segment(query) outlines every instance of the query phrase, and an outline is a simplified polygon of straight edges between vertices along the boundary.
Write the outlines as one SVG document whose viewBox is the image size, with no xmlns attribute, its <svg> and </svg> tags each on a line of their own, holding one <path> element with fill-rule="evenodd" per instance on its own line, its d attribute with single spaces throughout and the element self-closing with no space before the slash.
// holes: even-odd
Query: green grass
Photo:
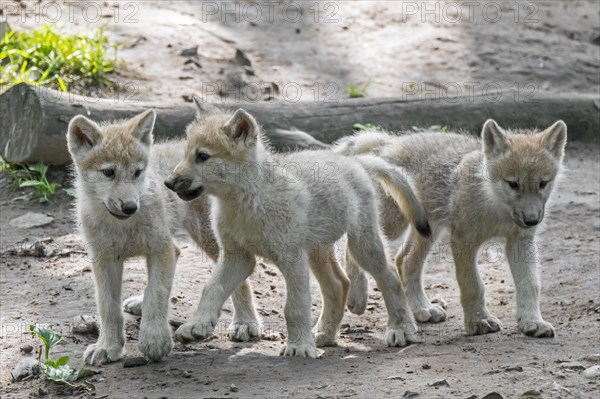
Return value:
<svg viewBox="0 0 600 399">
<path fill-rule="evenodd" d="M 50 201 L 52 197 L 58 193 L 61 188 L 60 184 L 54 183 L 49 181 L 47 176 L 48 166 L 42 163 L 27 165 L 6 162 L 0 158 L 0 172 L 8 176 L 11 189 L 15 191 L 23 188 L 27 193 L 14 199 L 27 201 L 36 200 L 42 203 Z M 63 191 L 70 195 L 73 195 L 73 189 L 63 189 Z"/>
<path fill-rule="evenodd" d="M 111 86 L 108 75 L 115 70 L 117 61 L 116 56 L 116 46 L 109 46 L 103 28 L 96 29 L 91 36 L 62 33 L 50 25 L 46 25 L 30 32 L 21 32 L 7 31 L 0 42 L 0 86 L 6 89 L 11 86 L 23 82 L 50 87 L 63 91 L 78 91 L 88 86 Z"/>
<path fill-rule="evenodd" d="M 348 84 L 347 87 L 347 91 L 350 97 L 353 98 L 357 98 L 366 97 L 367 93 L 366 92 L 371 83 L 370 79 L 366 84 L 359 88 L 359 87 L 353 84 Z"/>
</svg>

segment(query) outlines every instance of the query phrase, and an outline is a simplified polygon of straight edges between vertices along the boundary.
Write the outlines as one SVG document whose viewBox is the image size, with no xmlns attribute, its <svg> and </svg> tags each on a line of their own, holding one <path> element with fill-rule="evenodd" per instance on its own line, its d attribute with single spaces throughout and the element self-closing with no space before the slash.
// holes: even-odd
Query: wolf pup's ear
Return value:
<svg viewBox="0 0 600 399">
<path fill-rule="evenodd" d="M 193 101 L 196 106 L 197 110 L 197 115 L 198 117 L 202 117 L 209 113 L 213 111 L 218 110 L 218 108 L 202 100 L 199 96 L 195 95 L 193 97 Z"/>
<path fill-rule="evenodd" d="M 67 141 L 68 149 L 73 158 L 78 158 L 91 150 L 95 146 L 101 142 L 102 138 L 102 134 L 100 126 L 98 124 L 82 115 L 76 115 L 69 123 L 67 135 Z"/>
<path fill-rule="evenodd" d="M 542 144 L 551 152 L 556 159 L 562 159 L 564 154 L 564 148 L 566 144 L 567 136 L 567 127 L 565 123 L 561 120 L 559 120 L 550 127 L 542 132 L 540 134 Z"/>
<path fill-rule="evenodd" d="M 500 126 L 493 120 L 489 119 L 484 124 L 481 135 L 483 143 L 483 152 L 486 157 L 495 157 L 504 154 L 508 148 L 506 137 L 506 134 Z"/>
<path fill-rule="evenodd" d="M 150 108 L 150 110 L 145 111 L 131 120 L 132 124 L 132 134 L 143 144 L 147 146 L 151 145 L 153 141 L 153 136 L 152 134 L 156 118 L 156 114 L 154 110 Z"/>
<path fill-rule="evenodd" d="M 225 130 L 231 139 L 238 143 L 244 143 L 247 147 L 255 143 L 258 132 L 258 124 L 254 118 L 249 113 L 242 109 L 238 109 L 226 123 L 224 127 Z"/>
</svg>

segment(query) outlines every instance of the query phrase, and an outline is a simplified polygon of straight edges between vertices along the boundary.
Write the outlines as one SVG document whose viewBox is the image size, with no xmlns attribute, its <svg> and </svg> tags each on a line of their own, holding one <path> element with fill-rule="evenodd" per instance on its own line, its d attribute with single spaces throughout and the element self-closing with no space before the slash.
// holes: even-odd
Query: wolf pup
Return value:
<svg viewBox="0 0 600 399">
<path fill-rule="evenodd" d="M 483 281 L 478 274 L 476 260 L 480 246 L 491 238 L 506 238 L 506 254 L 516 287 L 518 328 L 524 334 L 535 337 L 553 337 L 555 333 L 553 326 L 542 318 L 539 305 L 540 285 L 538 273 L 538 257 L 535 239 L 536 228 L 544 218 L 546 203 L 550 197 L 560 172 L 567 135 L 567 127 L 561 120 L 542 132 L 520 131 L 504 131 L 494 120 L 488 120 L 483 127 L 480 141 L 467 135 L 431 133 L 396 136 L 385 133 L 370 132 L 343 139 L 337 143 L 336 151 L 347 155 L 368 153 L 377 155 L 389 162 L 404 167 L 415 185 L 417 194 L 432 224 L 433 235 L 429 240 L 411 230 L 406 241 L 412 245 L 405 245 L 397 255 L 396 261 L 410 305 L 417 320 L 423 322 L 444 320 L 446 316 L 443 308 L 431 304 L 424 291 L 421 276 L 426 256 L 441 231 L 449 228 L 467 335 L 476 335 L 496 332 L 501 329 L 501 322 L 489 312 L 485 304 Z M 357 309 L 362 311 L 367 299 L 365 275 L 350 263 L 348 271 L 351 282 L 349 303 L 358 304 Z M 382 213 L 386 215 L 384 229 L 389 238 L 398 238 L 407 225 L 397 208 L 390 200 L 384 200 Z"/>
<path fill-rule="evenodd" d="M 143 296 L 134 297 L 125 302 L 126 310 L 142 313 L 139 346 L 143 354 L 152 360 L 157 361 L 168 355 L 172 348 L 171 331 L 168 322 L 168 300 L 179 250 L 173 240 L 170 229 L 184 227 L 197 244 L 216 262 L 218 247 L 210 226 L 209 218 L 210 204 L 203 198 L 185 204 L 161 183 L 183 155 L 182 143 L 169 143 L 152 145 L 155 114 L 153 110 L 148 110 L 130 120 L 99 125 L 83 116 L 76 116 L 70 122 L 67 135 L 68 147 L 73 159 L 76 173 L 76 211 L 92 264 L 95 279 L 97 304 L 100 317 L 100 335 L 97 343 L 90 345 L 84 353 L 85 363 L 97 365 L 117 361 L 123 354 L 125 340 L 121 307 L 121 292 L 123 264 L 127 257 L 140 256 L 146 257 L 148 272 L 148 285 Z M 244 340 L 258 334 L 258 320 L 253 306 L 250 288 L 244 282 L 233 296 L 235 314 L 230 333 L 234 339 Z"/>
<path fill-rule="evenodd" d="M 271 153 L 265 144 L 261 130 L 252 116 L 240 108 L 233 114 L 209 108 L 197 101 L 201 115 L 206 114 L 188 126 L 185 156 L 164 184 L 185 200 L 192 200 L 204 194 L 213 196 L 213 226 L 223 252 L 215 272 L 205 286 L 198 308 L 192 317 L 176 331 L 175 338 L 182 342 L 198 340 L 211 335 L 224 302 L 234 289 L 253 272 L 256 255 L 273 261 L 284 276 L 287 287 L 287 300 L 284 311 L 289 339 L 280 352 L 285 356 L 316 357 L 316 346 L 333 345 L 344 312 L 348 281 L 335 256 L 334 244 L 347 232 L 349 252 L 359 265 L 373 275 L 383 294 L 389 316 L 386 338 L 388 346 L 404 346 L 413 340 L 416 327 L 397 274 L 387 263 L 378 226 L 376 196 L 371 174 L 382 182 L 425 234 L 430 230 L 423 210 L 398 168 L 375 157 L 366 157 L 360 161 L 326 151 L 305 151 L 282 155 Z M 313 336 L 311 328 L 309 269 L 313 272 L 320 285 L 324 305 Z"/>
</svg>

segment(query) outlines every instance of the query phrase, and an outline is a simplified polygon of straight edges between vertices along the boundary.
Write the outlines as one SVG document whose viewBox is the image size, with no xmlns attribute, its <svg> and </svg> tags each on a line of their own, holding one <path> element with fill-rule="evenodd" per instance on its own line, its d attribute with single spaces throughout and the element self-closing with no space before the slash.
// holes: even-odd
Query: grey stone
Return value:
<svg viewBox="0 0 600 399">
<path fill-rule="evenodd" d="M 11 220 L 9 224 L 14 227 L 26 229 L 35 227 L 39 227 L 47 225 L 53 222 L 54 218 L 41 213 L 27 212 L 27 213 Z"/>
</svg>

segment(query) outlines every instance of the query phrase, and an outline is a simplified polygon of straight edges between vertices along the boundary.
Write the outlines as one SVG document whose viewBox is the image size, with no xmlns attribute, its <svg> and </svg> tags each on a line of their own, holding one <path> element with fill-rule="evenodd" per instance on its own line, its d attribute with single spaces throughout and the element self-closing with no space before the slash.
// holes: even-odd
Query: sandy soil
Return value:
<svg viewBox="0 0 600 399">
<path fill-rule="evenodd" d="M 148 1 L 112 8 L 104 2 L 83 2 L 74 10 L 72 23 L 63 8 L 62 21 L 66 29 L 84 31 L 99 24 L 81 17 L 86 4 L 100 4 L 110 41 L 124 44 L 118 55 L 128 66 L 118 75 L 118 100 L 183 102 L 189 93 L 204 93 L 213 101 L 264 101 L 272 97 L 285 101 L 297 101 L 293 89 L 301 87 L 301 101 L 329 101 L 347 97 L 345 85 L 370 83 L 368 96 L 424 96 L 427 89 L 442 97 L 441 85 L 456 82 L 466 96 L 470 86 L 479 95 L 484 87 L 500 87 L 505 95 L 529 96 L 538 91 L 598 93 L 600 88 L 599 5 L 596 1 L 543 1 L 528 10 L 522 1 L 517 23 L 511 1 L 502 3 L 503 17 L 494 24 L 495 8 L 489 8 L 484 19 L 485 1 L 474 9 L 472 23 L 463 7 L 461 22 L 454 22 L 458 15 L 449 8 L 423 22 L 423 12 L 408 17 L 399 2 L 374 3 L 360 2 L 304 3 L 304 16 L 294 23 L 280 17 L 284 6 L 277 4 L 273 21 L 269 22 L 267 6 L 256 23 L 251 14 L 239 14 L 239 23 L 230 15 L 225 23 L 195 2 L 168 2 Z M 273 265 L 259 266 L 253 277 L 257 305 L 269 332 L 280 333 L 280 339 L 239 344 L 223 338 L 231 313 L 230 303 L 223 312 L 220 334 L 213 340 L 185 347 L 178 344 L 166 362 L 124 370 L 122 362 L 101 368 L 95 379 L 97 397 L 123 398 L 252 397 L 411 397 L 406 391 L 419 393 L 422 398 L 465 398 L 498 392 L 505 398 L 517 397 L 530 390 L 538 390 L 543 398 L 595 397 L 600 382 L 583 378 L 580 368 L 598 364 L 600 307 L 599 291 L 600 233 L 600 147 L 569 145 L 564 179 L 540 237 L 543 316 L 557 328 L 558 338 L 541 340 L 525 338 L 516 331 L 514 289 L 506 261 L 492 255 L 482 258 L 481 271 L 486 283 L 488 306 L 504 323 L 504 332 L 480 337 L 465 337 L 452 261 L 444 252 L 431 255 L 426 276 L 427 293 L 447 301 L 449 320 L 437 325 L 421 325 L 423 343 L 399 350 L 386 348 L 381 341 L 387 319 L 380 293 L 371 285 L 371 302 L 365 315 L 356 316 L 347 312 L 338 347 L 325 349 L 317 360 L 279 358 L 277 354 L 285 333 L 283 318 L 284 283 Z M 12 200 L 20 194 L 8 192 L 5 175 L 0 180 L 1 265 L 0 270 L 1 341 L 0 346 L 0 396 L 8 399 L 35 396 L 43 383 L 38 379 L 17 383 L 11 382 L 10 371 L 21 356 L 19 348 L 36 344 L 27 333 L 30 323 L 51 323 L 62 330 L 66 343 L 56 349 L 55 355 L 69 354 L 81 368 L 80 354 L 95 337 L 72 334 L 73 318 L 95 314 L 92 277 L 72 221 L 70 199 L 62 194 L 50 205 L 24 204 Z M 184 235 L 179 236 L 183 249 L 172 294 L 172 319 L 184 321 L 194 308 L 212 266 Z M 21 257 L 5 254 L 17 243 L 30 243 L 48 237 L 45 248 L 63 250 L 63 255 Z M 6 222 L 28 211 L 43 212 L 56 218 L 49 226 L 24 230 L 11 227 Z M 124 297 L 138 293 L 145 287 L 145 267 L 142 261 L 131 260 L 125 274 Z M 128 356 L 140 355 L 136 347 L 139 320 L 131 315 L 127 320 Z M 36 27 L 35 11 L 22 21 L 18 13 L 6 16 L 14 30 Z M 313 317 L 317 318 L 321 303 L 317 287 L 313 284 Z M 250 69 L 234 59 L 238 48 L 252 61 Z M 50 178 L 66 184 L 68 176 L 57 168 Z M 180 56 L 182 50 L 199 45 L 197 57 Z M 229 95 L 210 94 L 217 85 Z M 340 19 L 338 23 L 325 23 L 328 17 Z M 294 19 L 294 8 L 289 9 L 288 19 Z M 444 379 L 449 386 L 433 386 Z M 50 385 L 50 397 L 59 393 Z"/>
</svg>

